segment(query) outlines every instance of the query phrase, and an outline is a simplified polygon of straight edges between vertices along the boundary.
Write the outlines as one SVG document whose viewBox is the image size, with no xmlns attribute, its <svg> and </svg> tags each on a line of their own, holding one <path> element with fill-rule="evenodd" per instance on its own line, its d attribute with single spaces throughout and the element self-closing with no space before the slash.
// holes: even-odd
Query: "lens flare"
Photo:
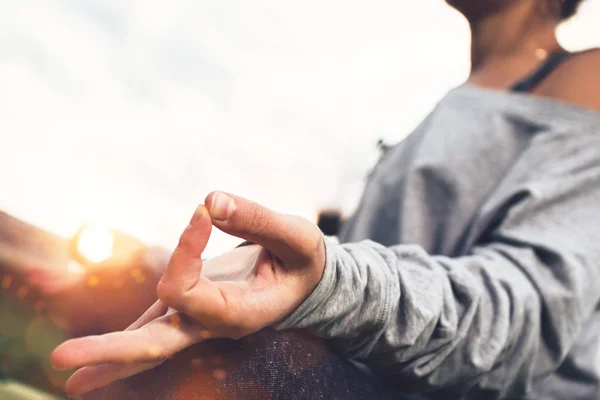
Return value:
<svg viewBox="0 0 600 400">
<path fill-rule="evenodd" d="M 91 262 L 98 263 L 107 259 L 112 255 L 115 239 L 111 232 L 108 229 L 98 226 L 91 225 L 84 228 L 80 233 L 77 240 L 77 252 Z"/>
</svg>

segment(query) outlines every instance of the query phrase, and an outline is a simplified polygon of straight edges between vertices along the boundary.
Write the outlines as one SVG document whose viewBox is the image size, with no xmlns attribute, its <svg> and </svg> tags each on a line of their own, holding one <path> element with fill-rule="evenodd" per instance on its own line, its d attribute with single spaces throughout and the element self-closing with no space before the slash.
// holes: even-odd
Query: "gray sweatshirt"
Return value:
<svg viewBox="0 0 600 400">
<path fill-rule="evenodd" d="M 410 137 L 391 149 L 371 172 L 361 204 L 341 236 L 343 246 L 326 240 L 326 264 L 323 279 L 308 299 L 280 324 L 278 328 L 307 328 L 326 338 L 341 353 L 368 366 L 385 381 L 408 392 L 425 393 L 430 399 L 485 399 L 508 398 L 557 399 L 600 399 L 600 113 L 548 99 L 480 88 L 466 84 L 451 91 Z"/>
</svg>

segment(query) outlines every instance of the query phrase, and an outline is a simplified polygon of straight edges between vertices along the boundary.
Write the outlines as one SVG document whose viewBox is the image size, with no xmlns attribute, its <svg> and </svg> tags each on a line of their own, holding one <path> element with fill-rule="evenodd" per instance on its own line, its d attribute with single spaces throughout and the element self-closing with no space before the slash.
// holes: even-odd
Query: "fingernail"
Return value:
<svg viewBox="0 0 600 400">
<path fill-rule="evenodd" d="M 232 198 L 221 192 L 217 192 L 213 197 L 211 204 L 210 210 L 211 217 L 215 220 L 220 221 L 224 221 L 228 219 L 232 214 L 235 211 L 236 207 L 234 200 Z"/>
<path fill-rule="evenodd" d="M 199 205 L 196 209 L 191 219 L 190 224 L 191 225 L 198 221 L 202 215 L 205 211 L 206 207 L 203 205 Z"/>
</svg>

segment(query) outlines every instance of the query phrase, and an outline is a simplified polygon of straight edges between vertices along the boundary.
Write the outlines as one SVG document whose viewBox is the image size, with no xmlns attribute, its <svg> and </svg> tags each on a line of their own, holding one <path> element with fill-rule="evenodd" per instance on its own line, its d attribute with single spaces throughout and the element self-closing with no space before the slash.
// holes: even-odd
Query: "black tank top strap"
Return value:
<svg viewBox="0 0 600 400">
<path fill-rule="evenodd" d="M 512 92 L 530 92 L 537 86 L 547 77 L 563 62 L 572 54 L 564 50 L 549 55 L 542 65 L 533 72 L 515 84 L 511 89 Z"/>
</svg>

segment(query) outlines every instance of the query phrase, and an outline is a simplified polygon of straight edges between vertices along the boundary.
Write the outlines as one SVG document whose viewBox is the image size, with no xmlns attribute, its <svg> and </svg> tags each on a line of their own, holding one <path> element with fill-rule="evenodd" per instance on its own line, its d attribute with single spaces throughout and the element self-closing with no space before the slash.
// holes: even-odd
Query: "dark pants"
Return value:
<svg viewBox="0 0 600 400">
<path fill-rule="evenodd" d="M 293 400 L 334 399 L 361 399 L 376 400 L 391 399 L 410 400 L 411 396 L 386 394 L 378 380 L 358 369 L 346 360 L 329 350 L 322 340 L 301 332 L 264 330 L 239 341 L 223 340 L 214 340 L 197 345 L 177 355 L 156 369 L 145 372 L 85 396 L 85 400 L 197 400 L 204 399 L 219 400 L 223 399 L 260 400 L 274 399 Z"/>
</svg>

